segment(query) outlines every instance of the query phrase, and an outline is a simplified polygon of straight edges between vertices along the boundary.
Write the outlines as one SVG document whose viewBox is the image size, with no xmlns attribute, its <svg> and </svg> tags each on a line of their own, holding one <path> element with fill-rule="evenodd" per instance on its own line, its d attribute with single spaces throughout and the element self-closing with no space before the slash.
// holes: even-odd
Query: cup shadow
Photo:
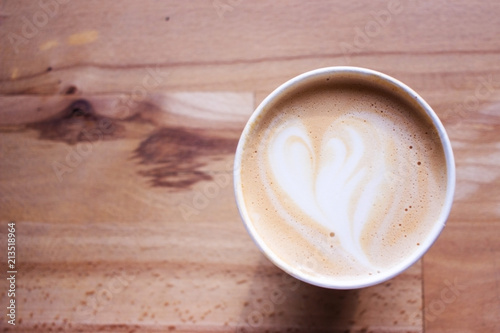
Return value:
<svg viewBox="0 0 500 333">
<path fill-rule="evenodd" d="M 314 286 L 293 278 L 275 266 L 266 257 L 262 256 L 255 270 L 249 290 L 247 299 L 241 312 L 236 332 L 348 332 L 355 324 L 354 320 L 359 298 L 359 290 L 333 290 Z"/>
</svg>

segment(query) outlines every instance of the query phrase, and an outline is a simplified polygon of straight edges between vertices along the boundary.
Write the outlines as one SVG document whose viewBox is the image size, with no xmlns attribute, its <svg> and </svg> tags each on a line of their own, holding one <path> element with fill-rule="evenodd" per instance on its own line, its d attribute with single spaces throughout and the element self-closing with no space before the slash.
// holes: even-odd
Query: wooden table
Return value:
<svg viewBox="0 0 500 333">
<path fill-rule="evenodd" d="M 159 1 L 5 0 L 0 2 L 0 247 L 3 252 L 0 285 L 1 330 L 13 332 L 500 332 L 500 3 L 495 1 L 298 1 L 283 3 L 234 0 L 192 1 Z M 258 251 L 243 227 L 234 202 L 231 176 L 233 155 L 240 132 L 255 106 L 279 84 L 306 70 L 335 65 L 355 65 L 382 71 L 403 81 L 420 93 L 433 107 L 445 125 L 454 148 L 457 168 L 457 189 L 453 209 L 446 228 L 428 254 L 406 272 L 382 285 L 354 291 L 325 290 L 296 281 L 278 270 Z M 8 221 L 16 225 L 16 327 L 8 323 L 7 239 Z"/>
</svg>

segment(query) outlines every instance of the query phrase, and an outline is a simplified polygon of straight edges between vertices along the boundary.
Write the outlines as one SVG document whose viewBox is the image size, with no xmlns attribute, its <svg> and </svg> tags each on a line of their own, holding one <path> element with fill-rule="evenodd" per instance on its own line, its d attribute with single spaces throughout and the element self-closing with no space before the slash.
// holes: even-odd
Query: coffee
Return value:
<svg viewBox="0 0 500 333">
<path fill-rule="evenodd" d="M 334 77 L 326 76 L 292 87 L 265 105 L 258 118 L 249 124 L 240 153 L 240 167 L 236 182 L 241 185 L 242 203 L 252 228 L 262 243 L 281 262 L 311 280 L 320 281 L 334 280 L 340 283 L 374 280 L 374 275 L 384 275 L 422 251 L 419 247 L 427 242 L 442 212 L 447 192 L 447 162 L 440 137 L 431 119 L 417 102 L 402 97 L 401 91 L 376 79 L 345 73 Z"/>
</svg>

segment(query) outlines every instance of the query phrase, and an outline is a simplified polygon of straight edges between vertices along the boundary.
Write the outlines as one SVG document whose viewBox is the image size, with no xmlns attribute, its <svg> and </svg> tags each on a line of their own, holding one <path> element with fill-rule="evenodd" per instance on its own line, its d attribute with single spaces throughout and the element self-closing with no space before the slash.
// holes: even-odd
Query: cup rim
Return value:
<svg viewBox="0 0 500 333">
<path fill-rule="evenodd" d="M 316 69 L 301 74 L 283 83 L 266 97 L 254 111 L 246 124 L 239 140 L 235 155 L 233 173 L 235 198 L 242 221 L 253 241 L 268 259 L 283 271 L 304 282 L 321 287 L 332 289 L 355 289 L 367 287 L 384 282 L 398 275 L 417 262 L 429 249 L 437 239 L 444 227 L 451 211 L 455 189 L 456 175 L 454 156 L 450 140 L 442 123 L 434 111 L 424 99 L 412 89 L 400 81 L 386 74 L 366 68 L 347 66 L 336 66 Z M 254 227 L 243 200 L 243 194 L 241 180 L 241 161 L 243 150 L 252 126 L 266 110 L 268 105 L 285 94 L 288 90 L 296 88 L 306 82 L 314 81 L 318 82 L 329 75 L 338 75 L 341 74 L 353 74 L 357 78 L 367 77 L 372 79 L 379 79 L 380 85 L 387 85 L 398 89 L 404 93 L 403 99 L 417 103 L 424 112 L 428 115 L 437 131 L 439 136 L 446 160 L 447 184 L 446 193 L 442 209 L 437 220 L 425 240 L 413 254 L 400 263 L 381 273 L 364 278 L 357 278 L 352 281 L 337 280 L 333 277 L 320 277 L 307 275 L 281 259 L 267 246 Z"/>
</svg>

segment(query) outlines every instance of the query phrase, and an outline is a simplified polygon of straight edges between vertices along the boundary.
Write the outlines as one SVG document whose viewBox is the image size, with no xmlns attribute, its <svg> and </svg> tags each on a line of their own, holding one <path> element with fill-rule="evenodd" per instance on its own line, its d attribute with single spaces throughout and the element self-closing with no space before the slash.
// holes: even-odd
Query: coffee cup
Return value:
<svg viewBox="0 0 500 333">
<path fill-rule="evenodd" d="M 401 273 L 421 258 L 441 233 L 451 209 L 455 185 L 455 166 L 452 148 L 445 129 L 434 111 L 415 91 L 392 77 L 369 69 L 354 67 L 327 67 L 301 74 L 281 85 L 262 101 L 250 118 L 241 135 L 235 155 L 234 182 L 236 202 L 243 222 L 251 238 L 272 263 L 296 278 L 317 286 L 335 289 L 356 289 L 381 283 Z"/>
</svg>

